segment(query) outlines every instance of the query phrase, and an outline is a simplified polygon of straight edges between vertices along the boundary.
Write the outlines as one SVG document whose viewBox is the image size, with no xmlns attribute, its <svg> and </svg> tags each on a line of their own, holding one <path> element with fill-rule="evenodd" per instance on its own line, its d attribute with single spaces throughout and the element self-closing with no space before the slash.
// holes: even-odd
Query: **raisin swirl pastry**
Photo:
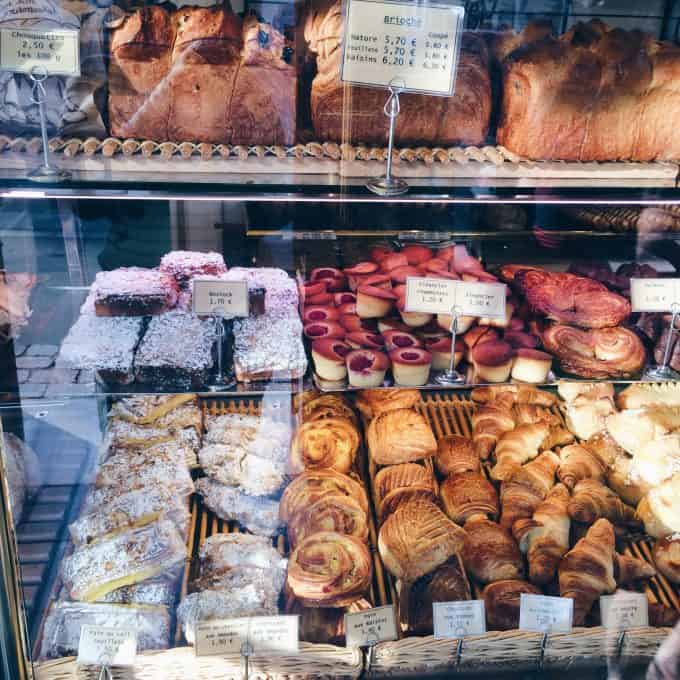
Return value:
<svg viewBox="0 0 680 680">
<path fill-rule="evenodd" d="M 300 510 L 308 509 L 311 505 L 320 499 L 332 496 L 341 496 L 350 497 L 357 501 L 364 512 L 368 512 L 368 501 L 365 490 L 360 484 L 350 477 L 331 470 L 316 470 L 303 472 L 286 488 L 280 501 L 279 512 L 280 519 L 285 523 L 289 523 L 294 514 Z"/>
<path fill-rule="evenodd" d="M 331 531 L 345 535 L 353 536 L 366 543 L 368 539 L 367 513 L 360 503 L 351 496 L 330 495 L 321 498 L 310 505 L 300 508 L 291 518 L 287 527 L 289 542 L 293 548 L 306 538 L 314 533 Z"/>
<path fill-rule="evenodd" d="M 363 596 L 370 586 L 372 576 L 371 559 L 367 546 L 356 537 L 343 535 L 336 532 L 320 532 L 309 536 L 297 545 L 290 557 L 288 568 L 288 586 L 296 598 L 305 606 L 342 607 L 349 605 Z"/>
<path fill-rule="evenodd" d="M 331 417 L 304 423 L 298 429 L 292 442 L 289 460 L 289 469 L 292 474 L 300 474 L 306 469 L 316 470 L 321 469 L 332 469 L 342 473 L 348 473 L 353 465 L 360 442 L 359 434 L 353 423 L 344 418 Z"/>
</svg>

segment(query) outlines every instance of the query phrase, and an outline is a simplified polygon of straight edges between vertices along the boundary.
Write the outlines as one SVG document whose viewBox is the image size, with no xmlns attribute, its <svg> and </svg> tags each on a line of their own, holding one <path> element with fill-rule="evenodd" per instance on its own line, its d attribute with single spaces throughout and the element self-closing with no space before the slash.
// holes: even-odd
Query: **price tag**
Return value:
<svg viewBox="0 0 680 680">
<path fill-rule="evenodd" d="M 193 312 L 200 316 L 206 316 L 213 315 L 235 317 L 247 317 L 249 313 L 249 299 L 247 281 L 225 281 L 202 278 L 193 280 L 192 301 Z"/>
<path fill-rule="evenodd" d="M 137 635 L 136 630 L 84 624 L 81 628 L 78 650 L 77 663 L 82 665 L 113 666 L 125 667 L 134 666 L 137 649 Z"/>
<path fill-rule="evenodd" d="M 392 641 L 398 639 L 395 610 L 392 604 L 355 613 L 346 613 L 344 619 L 347 647 L 362 647 L 375 645 L 379 642 Z"/>
<path fill-rule="evenodd" d="M 631 628 L 648 626 L 648 603 L 646 595 L 642 593 L 623 591 L 617 591 L 614 595 L 600 596 L 600 609 L 602 625 L 606 628 L 611 628 L 621 630 Z"/>
<path fill-rule="evenodd" d="M 631 303 L 633 312 L 670 312 L 672 305 L 680 303 L 680 279 L 664 278 L 631 278 Z"/>
<path fill-rule="evenodd" d="M 74 76 L 80 76 L 79 31 L 60 29 L 46 31 L 12 28 L 2 28 L 0 32 L 0 70 L 30 74 L 35 67 L 42 68 L 51 75 Z"/>
<path fill-rule="evenodd" d="M 536 632 L 568 632 L 572 629 L 573 613 L 573 599 L 522 593 L 520 597 L 520 614 L 519 629 Z"/>
<path fill-rule="evenodd" d="M 451 310 L 456 306 L 460 311 L 460 315 L 494 318 L 505 318 L 506 312 L 506 284 L 494 283 L 468 282 L 444 279 L 408 277 L 407 282 L 405 309 L 408 312 L 417 312 L 437 314 L 451 314 Z"/>
<path fill-rule="evenodd" d="M 394 78 L 403 81 L 405 91 L 437 95 L 453 95 L 464 16 L 464 6 L 432 2 L 421 4 L 406 0 L 347 0 L 341 79 L 345 82 L 360 85 L 387 87 Z"/>
<path fill-rule="evenodd" d="M 297 615 L 250 617 L 224 620 L 206 621 L 197 624 L 195 632 L 195 656 L 208 656 L 226 654 L 240 654 L 244 643 L 248 644 L 252 654 L 297 654 L 299 650 L 299 618 Z"/>
<path fill-rule="evenodd" d="M 485 608 L 483 600 L 464 601 L 433 603 L 433 613 L 434 635 L 436 639 L 456 639 L 473 635 L 480 635 L 486 633 Z"/>
</svg>

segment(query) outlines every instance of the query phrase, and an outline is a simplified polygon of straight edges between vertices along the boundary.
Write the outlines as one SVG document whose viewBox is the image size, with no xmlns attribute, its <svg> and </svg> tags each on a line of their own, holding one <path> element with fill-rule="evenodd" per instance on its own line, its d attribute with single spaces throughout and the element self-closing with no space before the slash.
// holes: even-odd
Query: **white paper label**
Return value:
<svg viewBox="0 0 680 680">
<path fill-rule="evenodd" d="M 461 6 L 432 2 L 424 4 L 401 0 L 348 0 L 344 36 L 341 80 L 360 85 L 386 87 L 397 78 L 405 91 L 449 96 L 454 92 L 460 41 L 465 9 Z"/>
<path fill-rule="evenodd" d="M 137 649 L 137 635 L 135 630 L 84 624 L 81 628 L 78 650 L 77 663 L 83 665 L 112 666 L 127 667 L 134 666 Z"/>
<path fill-rule="evenodd" d="M 433 613 L 434 635 L 436 639 L 456 639 L 473 635 L 480 635 L 486 633 L 485 608 L 483 600 L 473 600 L 469 601 L 443 602 L 433 603 Z"/>
<path fill-rule="evenodd" d="M 44 69 L 49 75 L 80 76 L 79 35 L 78 31 L 58 29 L 46 31 L 14 28 L 2 28 L 0 32 L 0 70 L 30 74 L 34 68 Z"/>
<path fill-rule="evenodd" d="M 621 630 L 631 628 L 648 626 L 648 603 L 646 595 L 642 593 L 623 591 L 617 591 L 614 595 L 600 596 L 600 608 L 602 625 L 606 628 L 611 628 Z"/>
<path fill-rule="evenodd" d="M 247 317 L 249 313 L 249 299 L 247 281 L 229 281 L 202 279 L 193 280 L 192 301 L 193 312 L 200 316 L 213 315 L 235 317 Z"/>
<path fill-rule="evenodd" d="M 407 287 L 406 294 L 405 311 L 438 314 L 451 314 L 453 309 L 457 309 L 459 315 L 495 318 L 505 318 L 506 312 L 506 285 L 499 283 L 467 282 L 454 280 L 431 278 L 408 277 L 406 283 Z"/>
<path fill-rule="evenodd" d="M 291 616 L 253 617 L 208 621 L 197 624 L 195 631 L 195 656 L 209 656 L 225 654 L 241 654 L 246 648 L 250 654 L 297 654 L 299 650 L 299 618 L 296 614 Z"/>
<path fill-rule="evenodd" d="M 347 613 L 344 618 L 347 647 L 358 647 L 371 646 L 381 642 L 397 640 L 398 636 L 397 631 L 395 610 L 392 604 L 355 613 Z"/>
<path fill-rule="evenodd" d="M 672 305 L 680 303 L 680 279 L 644 278 L 631 278 L 631 303 L 633 312 L 670 312 Z"/>
<path fill-rule="evenodd" d="M 520 614 L 519 629 L 536 632 L 568 632 L 572 629 L 573 613 L 573 599 L 522 593 L 520 597 Z"/>
</svg>

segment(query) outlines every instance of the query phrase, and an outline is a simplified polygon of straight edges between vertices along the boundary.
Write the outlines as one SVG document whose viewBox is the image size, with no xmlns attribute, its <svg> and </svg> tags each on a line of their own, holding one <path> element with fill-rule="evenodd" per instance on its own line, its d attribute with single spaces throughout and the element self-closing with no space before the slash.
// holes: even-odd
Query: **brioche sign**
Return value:
<svg viewBox="0 0 680 680">
<path fill-rule="evenodd" d="M 341 80 L 356 85 L 387 87 L 396 79 L 403 82 L 403 91 L 444 96 L 453 95 L 464 16 L 463 6 L 436 2 L 423 4 L 402 0 L 347 0 Z"/>
</svg>

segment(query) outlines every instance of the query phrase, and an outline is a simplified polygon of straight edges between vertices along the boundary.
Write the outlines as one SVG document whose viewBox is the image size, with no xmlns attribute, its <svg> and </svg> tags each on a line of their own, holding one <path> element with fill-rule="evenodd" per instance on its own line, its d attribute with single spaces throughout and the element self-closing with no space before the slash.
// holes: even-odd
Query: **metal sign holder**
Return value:
<svg viewBox="0 0 680 680">
<path fill-rule="evenodd" d="M 223 347 L 225 335 L 224 322 L 224 311 L 219 308 L 215 308 L 213 312 L 213 320 L 215 324 L 217 335 L 217 370 L 214 379 L 210 385 L 208 385 L 208 390 L 212 392 L 222 392 L 234 386 L 236 382 L 234 375 L 231 373 L 225 378 L 223 365 L 224 361 L 223 355 L 224 351 Z"/>
<path fill-rule="evenodd" d="M 653 367 L 649 367 L 645 372 L 643 376 L 644 380 L 657 381 L 668 381 L 680 379 L 680 374 L 669 366 L 671 348 L 672 346 L 673 335 L 679 331 L 676 328 L 676 321 L 680 313 L 680 304 L 674 302 L 671 306 L 672 315 L 663 357 L 661 365 Z"/>
<path fill-rule="evenodd" d="M 465 382 L 465 376 L 455 370 L 455 346 L 458 329 L 458 320 L 461 315 L 461 311 L 460 307 L 454 306 L 451 311 L 452 319 L 450 331 L 452 335 L 451 342 L 451 348 L 449 366 L 448 370 L 435 378 L 435 381 L 441 385 L 448 386 L 458 385 Z"/>
</svg>

